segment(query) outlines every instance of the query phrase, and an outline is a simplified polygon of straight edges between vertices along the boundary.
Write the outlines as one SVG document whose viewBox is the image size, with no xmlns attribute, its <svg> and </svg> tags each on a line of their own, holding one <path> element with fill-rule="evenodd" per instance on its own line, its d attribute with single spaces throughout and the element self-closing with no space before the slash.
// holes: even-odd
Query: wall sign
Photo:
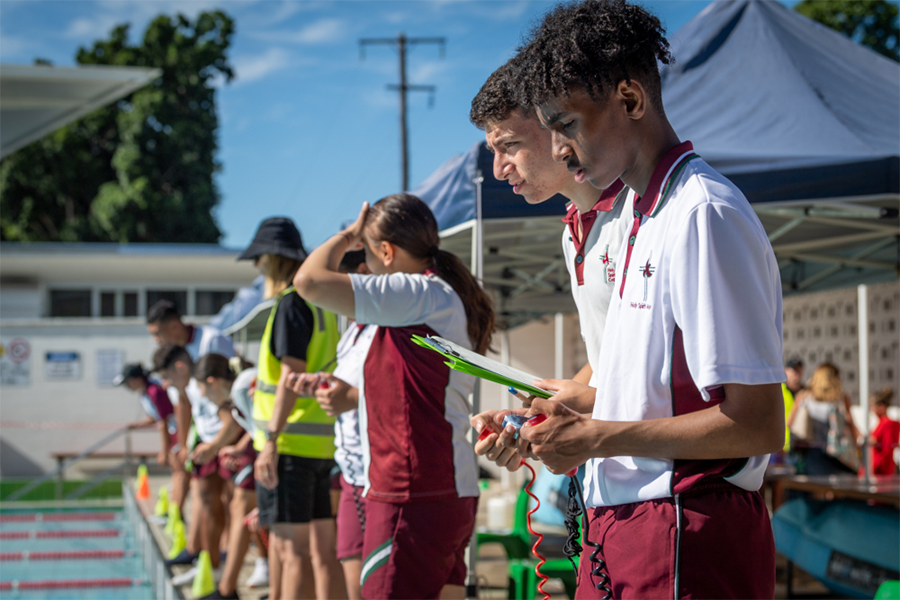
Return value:
<svg viewBox="0 0 900 600">
<path fill-rule="evenodd" d="M 79 352 L 47 352 L 45 355 L 45 375 L 48 380 L 60 381 L 61 380 L 77 380 L 81 378 L 82 372 L 81 358 Z"/>
<path fill-rule="evenodd" d="M 26 339 L 17 337 L 10 340 L 0 342 L 0 386 L 25 386 L 30 385 L 31 360 L 31 346 Z"/>
<path fill-rule="evenodd" d="M 121 374 L 125 361 L 125 351 L 118 349 L 98 349 L 96 354 L 97 362 L 97 384 L 103 386 L 111 386 L 115 377 Z"/>
</svg>

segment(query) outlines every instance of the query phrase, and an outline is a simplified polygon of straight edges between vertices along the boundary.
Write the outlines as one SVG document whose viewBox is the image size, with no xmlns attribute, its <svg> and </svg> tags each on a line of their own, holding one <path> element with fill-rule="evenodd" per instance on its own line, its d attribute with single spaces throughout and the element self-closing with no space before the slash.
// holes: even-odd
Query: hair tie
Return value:
<svg viewBox="0 0 900 600">
<path fill-rule="evenodd" d="M 437 258 L 438 255 L 440 250 L 439 251 L 439 246 L 435 245 L 430 247 L 428 251 L 428 255 L 433 258 Z"/>
</svg>

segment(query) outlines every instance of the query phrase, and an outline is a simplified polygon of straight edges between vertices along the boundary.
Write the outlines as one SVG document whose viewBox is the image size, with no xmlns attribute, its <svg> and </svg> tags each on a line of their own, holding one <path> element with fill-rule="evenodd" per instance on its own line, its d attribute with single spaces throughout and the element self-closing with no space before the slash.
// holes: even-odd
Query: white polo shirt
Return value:
<svg viewBox="0 0 900 600">
<path fill-rule="evenodd" d="M 470 349 L 465 309 L 461 299 L 451 285 L 430 270 L 423 274 L 395 273 L 387 275 L 350 274 L 355 300 L 355 318 L 358 323 L 377 325 L 364 365 L 360 382 L 359 416 L 365 469 L 364 495 L 371 500 L 398 503 L 446 500 L 479 495 L 477 462 L 472 447 L 467 438 L 471 408 L 467 400 L 474 387 L 474 377 L 449 368 L 441 354 L 419 347 L 410 336 L 438 335 Z"/>
<path fill-rule="evenodd" d="M 194 430 L 201 441 L 207 443 L 212 442 L 218 434 L 224 425 L 218 415 L 218 406 L 203 395 L 195 378 L 192 377 L 185 390 L 191 408 L 193 425 Z M 178 396 L 178 391 L 174 386 L 170 386 L 167 390 L 168 395 L 173 404 L 177 404 Z M 189 438 L 187 443 L 192 444 Z"/>
<path fill-rule="evenodd" d="M 591 211 L 580 213 L 574 203 L 570 204 L 565 218 L 566 228 L 563 233 L 562 244 L 566 264 L 571 280 L 571 290 L 579 316 L 582 338 L 586 345 L 588 359 L 593 371 L 590 386 L 596 387 L 595 379 L 600 348 L 609 305 L 615 286 L 615 258 L 632 223 L 630 208 L 633 204 L 634 192 L 619 181 L 603 192 Z M 582 243 L 578 243 L 577 228 L 580 219 L 582 230 Z"/>
<path fill-rule="evenodd" d="M 633 205 L 633 226 L 616 259 L 616 291 L 611 301 L 596 373 L 599 387 L 592 417 L 610 421 L 639 421 L 670 417 L 701 410 L 723 401 L 723 383 L 758 385 L 785 381 L 782 365 L 782 314 L 780 272 L 762 224 L 739 189 L 694 154 L 690 141 L 673 148 L 657 165 L 646 194 Z M 768 456 L 721 460 L 673 460 L 623 456 L 589 461 L 585 483 L 590 507 L 616 505 L 678 495 L 705 480 L 722 478 L 746 490 L 760 489 Z"/>
<path fill-rule="evenodd" d="M 335 460 L 339 467 L 345 480 L 353 486 L 361 487 L 365 486 L 363 452 L 363 448 L 359 426 L 359 411 L 355 409 L 339 414 L 335 423 Z M 360 325 L 353 323 L 347 328 L 337 346 L 337 363 L 333 375 L 355 388 L 359 388 L 363 365 L 377 327 L 373 325 Z"/>
<path fill-rule="evenodd" d="M 219 354 L 228 358 L 234 357 L 235 353 L 232 340 L 228 337 L 223 335 L 219 330 L 211 326 L 206 325 L 202 326 L 191 326 L 191 334 L 190 338 L 185 346 L 185 348 L 195 363 L 203 356 L 212 353 Z"/>
</svg>

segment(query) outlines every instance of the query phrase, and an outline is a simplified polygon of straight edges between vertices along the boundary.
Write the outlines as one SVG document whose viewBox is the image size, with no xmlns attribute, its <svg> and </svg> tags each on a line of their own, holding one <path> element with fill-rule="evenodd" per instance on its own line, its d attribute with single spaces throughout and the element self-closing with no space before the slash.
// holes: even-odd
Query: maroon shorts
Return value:
<svg viewBox="0 0 900 600">
<path fill-rule="evenodd" d="M 203 479 L 217 473 L 221 478 L 226 480 L 231 478 L 235 474 L 222 463 L 217 455 L 213 459 L 201 465 L 194 462 L 191 471 L 192 477 L 198 479 Z"/>
<path fill-rule="evenodd" d="M 258 455 L 251 442 L 246 447 L 238 463 L 237 470 L 233 473 L 232 480 L 236 488 L 248 490 L 252 491 L 255 490 L 254 465 L 257 456 Z"/>
<path fill-rule="evenodd" d="M 336 520 L 337 526 L 337 559 L 342 560 L 362 556 L 364 542 L 363 523 L 366 518 L 366 509 L 368 501 L 362 496 L 363 488 L 351 485 L 340 474 L 339 479 L 341 494 Z"/>
<path fill-rule="evenodd" d="M 763 497 L 757 492 L 747 492 L 727 482 L 718 481 L 712 484 L 700 484 L 693 490 L 678 497 L 607 507 L 589 509 L 590 520 L 588 541 L 601 544 L 597 557 L 604 561 L 613 599 L 644 598 L 772 598 L 774 594 L 775 572 L 775 551 L 771 525 Z M 605 592 L 596 588 L 603 578 L 595 573 L 598 563 L 589 559 L 594 549 L 583 541 L 584 551 L 581 558 L 576 599 L 596 599 L 604 597 Z"/>
<path fill-rule="evenodd" d="M 453 498 L 443 501 L 396 504 L 370 500 L 366 505 L 366 522 L 361 579 L 363 598 L 438 598 L 444 585 L 464 585 L 466 574 L 464 554 L 473 532 L 478 498 Z"/>
</svg>

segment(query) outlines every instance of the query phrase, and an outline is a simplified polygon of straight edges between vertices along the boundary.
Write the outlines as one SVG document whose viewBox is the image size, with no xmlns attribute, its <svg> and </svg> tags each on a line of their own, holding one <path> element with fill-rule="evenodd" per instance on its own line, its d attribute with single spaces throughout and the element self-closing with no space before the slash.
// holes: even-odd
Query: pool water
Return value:
<svg viewBox="0 0 900 600">
<path fill-rule="evenodd" d="M 151 600 L 154 596 L 146 574 L 133 531 L 121 511 L 104 510 L 94 511 L 0 511 L 0 599 L 98 599 Z M 27 585 L 34 582 L 104 580 L 133 580 L 127 585 L 33 589 L 9 588 L 12 582 Z M 106 551 L 110 553 L 100 558 L 79 558 L 92 551 Z M 61 553 L 50 559 L 41 559 L 41 553 Z"/>
</svg>

